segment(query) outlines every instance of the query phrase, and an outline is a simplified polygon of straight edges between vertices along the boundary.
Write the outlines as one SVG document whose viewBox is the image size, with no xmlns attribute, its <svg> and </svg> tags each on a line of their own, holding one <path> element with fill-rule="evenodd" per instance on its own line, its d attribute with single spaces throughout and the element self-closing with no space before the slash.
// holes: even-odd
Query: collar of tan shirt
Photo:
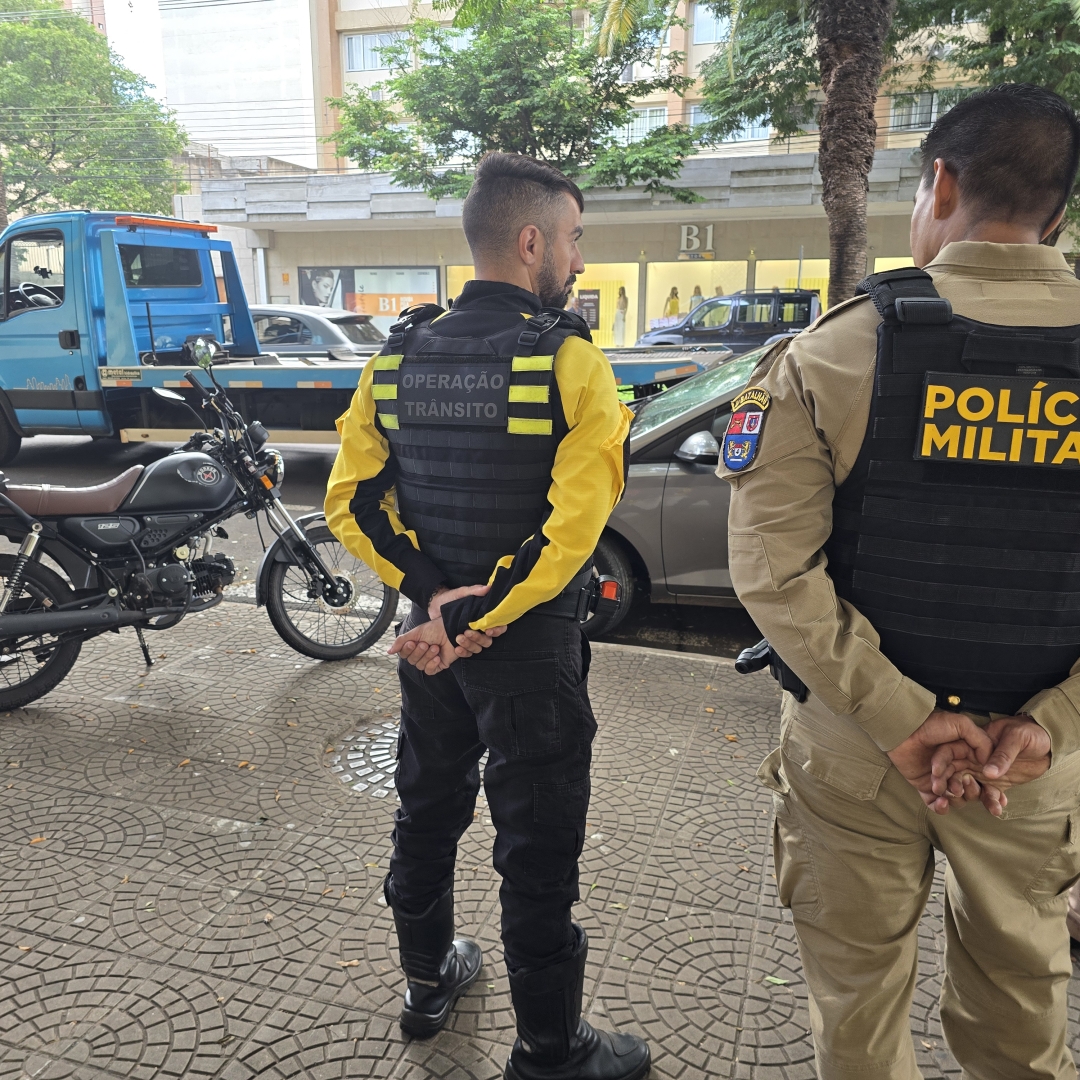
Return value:
<svg viewBox="0 0 1080 1080">
<path fill-rule="evenodd" d="M 1075 278 L 1073 271 L 1059 250 L 1044 245 L 1024 244 L 1005 244 L 975 241 L 956 241 L 946 245 L 925 268 L 930 273 L 939 272 L 983 278 L 992 277 L 1041 277 L 1063 275 L 1067 278 Z"/>
</svg>

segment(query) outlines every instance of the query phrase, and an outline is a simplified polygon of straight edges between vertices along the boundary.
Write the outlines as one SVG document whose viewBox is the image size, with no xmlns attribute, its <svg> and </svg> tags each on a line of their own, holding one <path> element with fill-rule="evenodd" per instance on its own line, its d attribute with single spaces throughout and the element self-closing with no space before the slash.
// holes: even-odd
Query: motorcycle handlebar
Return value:
<svg viewBox="0 0 1080 1080">
<path fill-rule="evenodd" d="M 198 390 L 205 399 L 208 395 L 205 387 L 195 375 L 193 371 L 189 370 L 184 373 L 185 380 L 194 388 Z"/>
</svg>

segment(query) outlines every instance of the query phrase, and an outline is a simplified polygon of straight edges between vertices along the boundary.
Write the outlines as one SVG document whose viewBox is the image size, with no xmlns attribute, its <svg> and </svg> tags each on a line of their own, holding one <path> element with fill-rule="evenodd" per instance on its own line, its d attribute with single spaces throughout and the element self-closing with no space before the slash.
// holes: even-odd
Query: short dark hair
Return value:
<svg viewBox="0 0 1080 1080">
<path fill-rule="evenodd" d="M 515 246 L 522 228 L 529 224 L 536 225 L 547 238 L 550 234 L 566 193 L 572 196 L 580 209 L 584 210 L 584 199 L 577 185 L 554 167 L 525 155 L 490 151 L 477 163 L 474 181 L 463 205 L 462 225 L 471 250 L 475 253 L 500 254 Z"/>
<path fill-rule="evenodd" d="M 1030 84 L 1002 84 L 965 97 L 936 121 L 923 142 L 922 183 L 933 183 L 933 162 L 939 158 L 956 175 L 960 192 L 980 213 L 1007 221 L 1037 219 L 1042 227 L 1047 226 L 1066 203 L 1072 191 L 1080 162 L 1080 122 L 1071 106 L 1058 93 Z"/>
</svg>

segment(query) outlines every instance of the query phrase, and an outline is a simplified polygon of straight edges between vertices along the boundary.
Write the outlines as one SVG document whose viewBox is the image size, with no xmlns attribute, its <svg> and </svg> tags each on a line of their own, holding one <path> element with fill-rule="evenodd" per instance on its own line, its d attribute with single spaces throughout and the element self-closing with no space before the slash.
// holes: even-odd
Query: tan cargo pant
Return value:
<svg viewBox="0 0 1080 1080">
<path fill-rule="evenodd" d="M 809 991 L 811 1021 L 820 1080 L 918 1080 L 909 1016 L 917 971 L 917 927 L 933 883 L 935 848 L 947 856 L 945 912 L 946 948 L 941 1014 L 945 1036 L 967 1080 L 1075 1080 L 1077 1072 L 1066 1043 L 1066 999 L 1071 963 L 1065 917 L 1069 887 L 1080 877 L 1080 753 L 1055 762 L 1044 777 L 1011 790 L 1005 818 L 995 819 L 977 802 L 938 818 L 869 738 L 852 720 L 834 715 L 813 698 L 801 705 L 785 694 L 781 746 L 764 761 L 758 777 L 775 792 L 774 856 L 780 900 L 792 912 Z"/>
</svg>

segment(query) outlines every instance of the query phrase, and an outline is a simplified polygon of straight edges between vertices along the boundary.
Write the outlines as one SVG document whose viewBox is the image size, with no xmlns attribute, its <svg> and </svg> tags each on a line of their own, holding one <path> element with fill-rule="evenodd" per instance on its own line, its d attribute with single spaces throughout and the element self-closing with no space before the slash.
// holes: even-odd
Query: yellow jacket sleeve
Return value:
<svg viewBox="0 0 1080 1080">
<path fill-rule="evenodd" d="M 626 476 L 625 444 L 633 414 L 619 400 L 611 365 L 599 348 L 574 335 L 566 339 L 554 359 L 554 375 L 569 430 L 557 449 L 548 496 L 549 508 L 539 532 L 527 540 L 517 552 L 501 559 L 490 579 L 491 588 L 485 597 L 466 597 L 442 607 L 447 632 L 454 636 L 468 627 L 479 630 L 510 623 L 534 607 L 557 596 L 581 570 L 593 552 L 613 507 L 622 495 Z"/>
<path fill-rule="evenodd" d="M 433 593 L 444 583 L 444 575 L 432 561 L 420 551 L 415 533 L 405 528 L 395 509 L 394 492 L 397 468 L 387 440 L 378 423 L 371 389 L 374 365 L 370 363 L 364 369 L 349 409 L 337 422 L 341 445 L 329 479 L 324 508 L 329 528 L 348 550 L 367 564 L 386 585 L 399 590 L 408 598 L 426 608 Z"/>
</svg>

